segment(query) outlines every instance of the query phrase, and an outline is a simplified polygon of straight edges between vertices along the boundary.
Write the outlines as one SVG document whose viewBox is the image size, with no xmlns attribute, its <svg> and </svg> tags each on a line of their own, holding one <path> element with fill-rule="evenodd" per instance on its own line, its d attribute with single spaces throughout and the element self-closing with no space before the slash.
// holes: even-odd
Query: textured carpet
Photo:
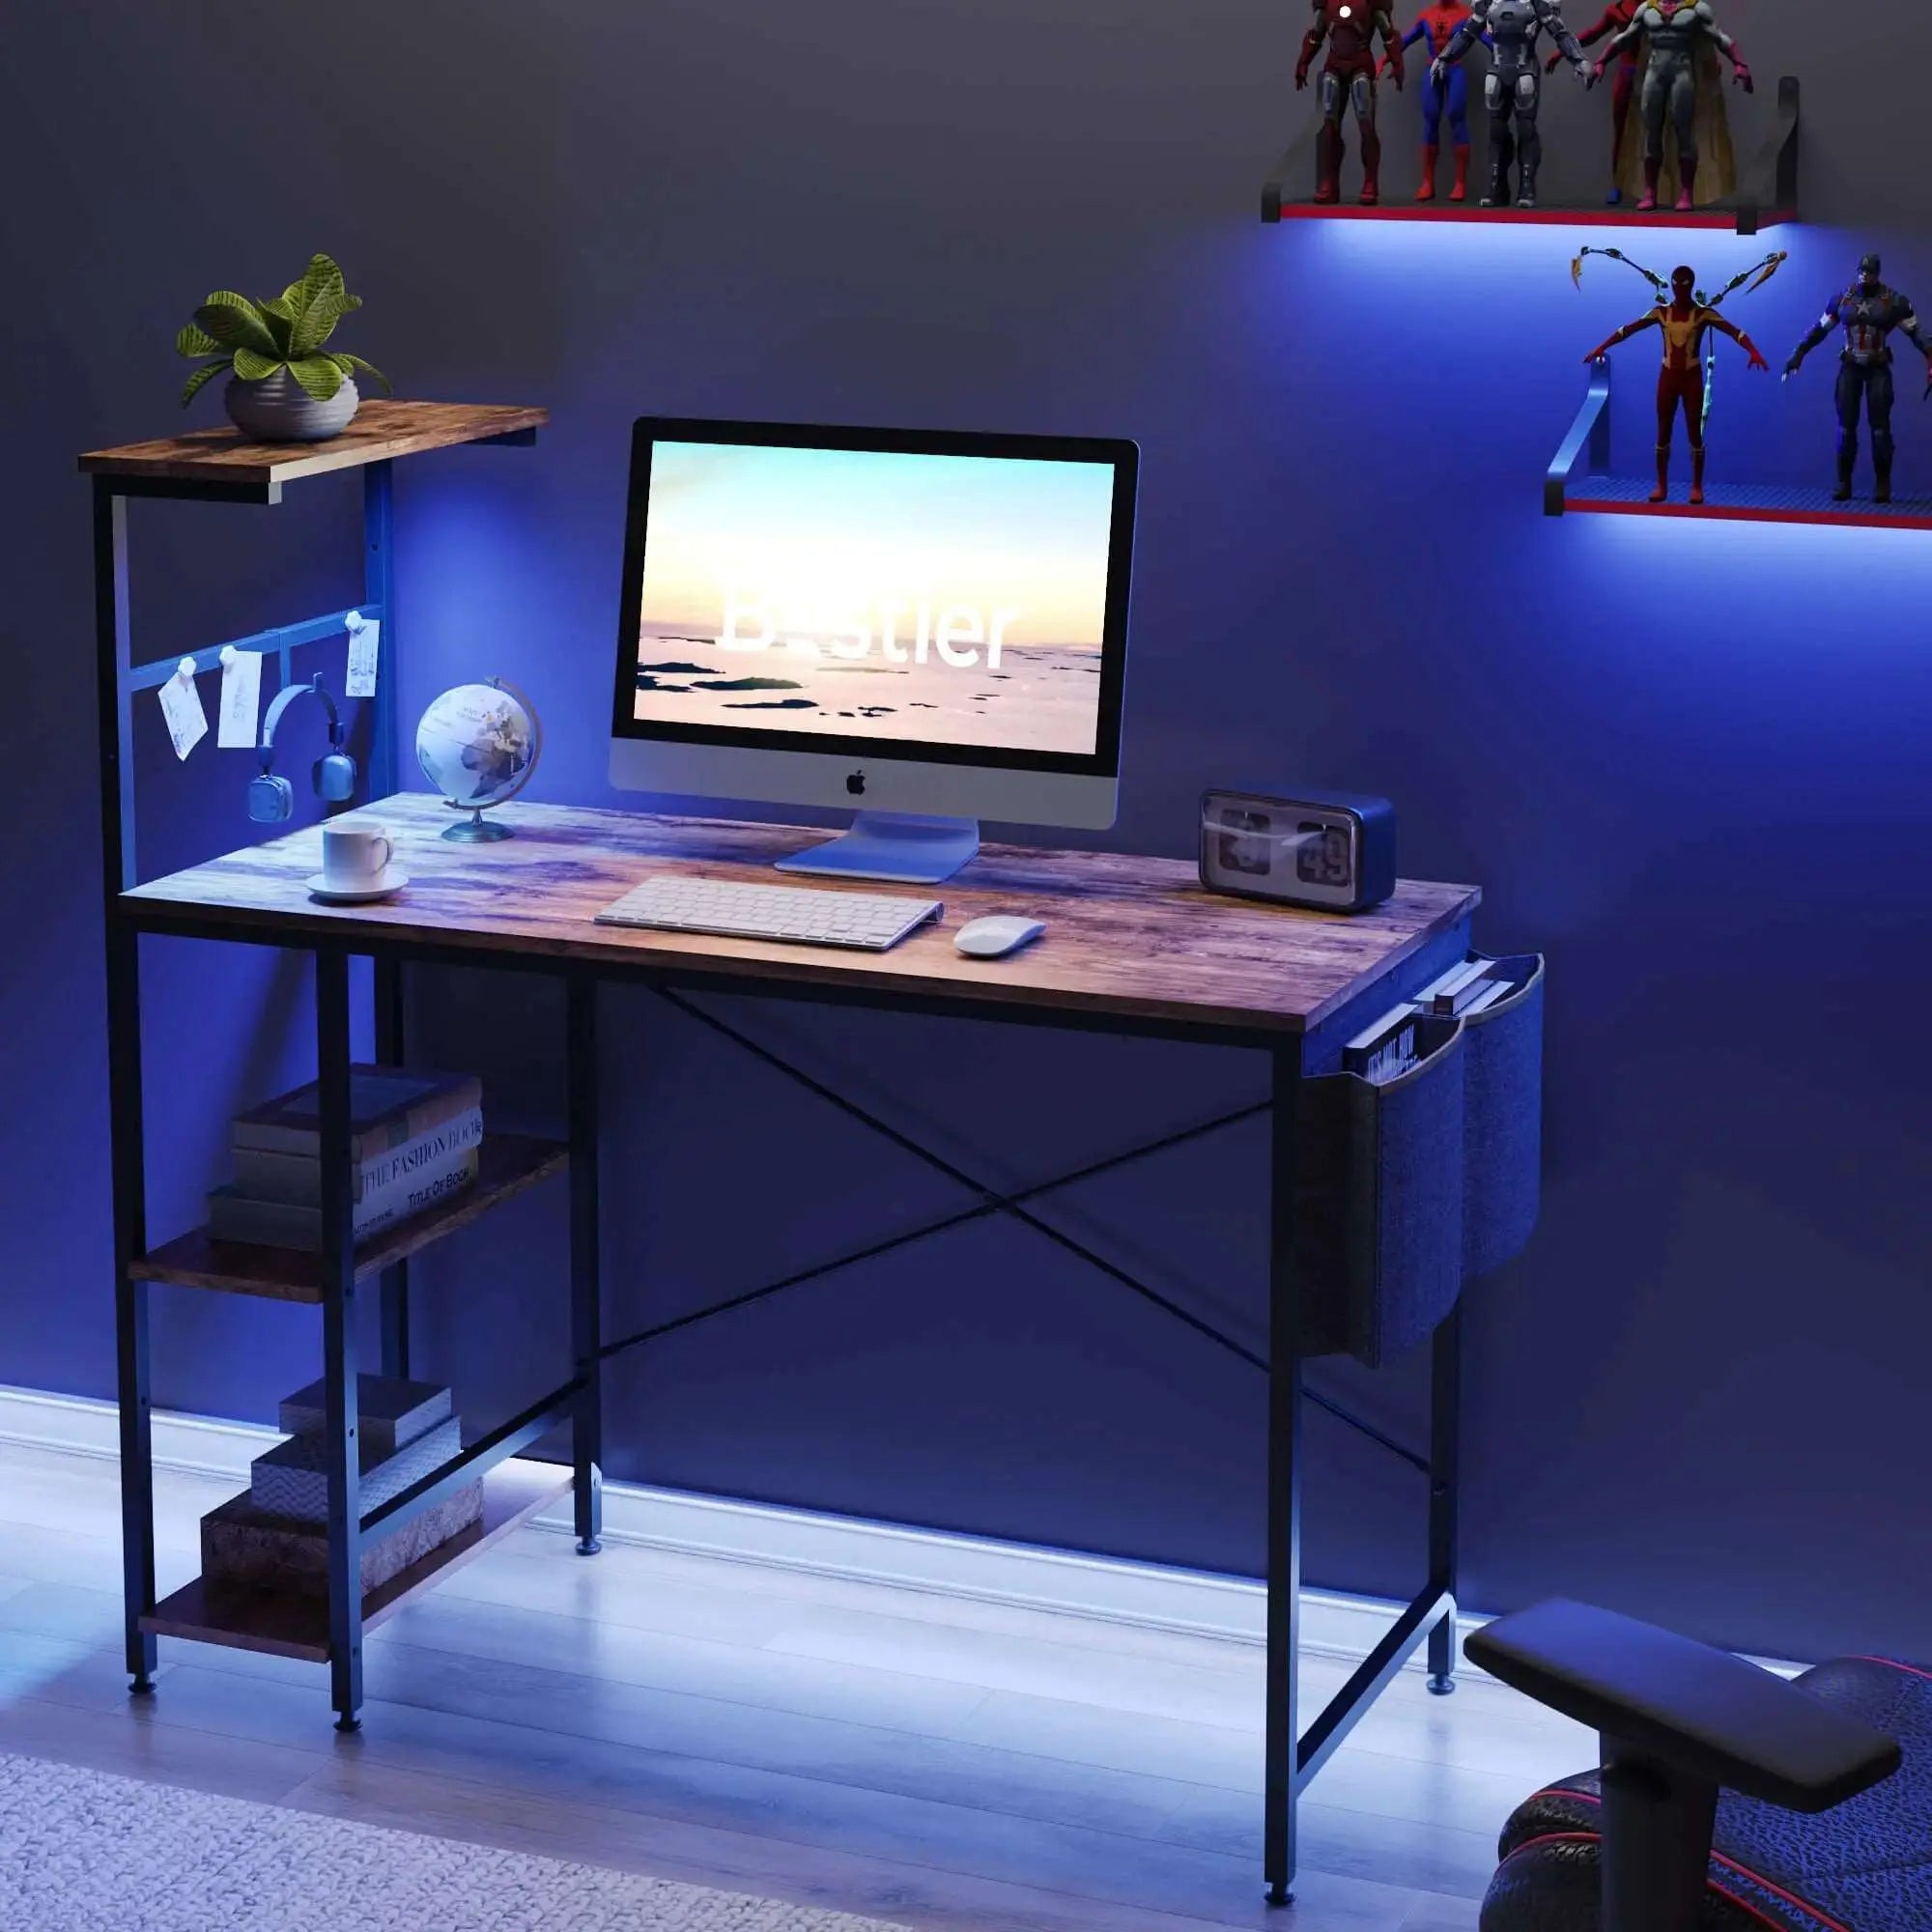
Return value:
<svg viewBox="0 0 1932 1932">
<path fill-rule="evenodd" d="M 0 1753 L 0 1925 L 7 1932 L 904 1932 L 879 1920 L 339 1820 Z"/>
</svg>

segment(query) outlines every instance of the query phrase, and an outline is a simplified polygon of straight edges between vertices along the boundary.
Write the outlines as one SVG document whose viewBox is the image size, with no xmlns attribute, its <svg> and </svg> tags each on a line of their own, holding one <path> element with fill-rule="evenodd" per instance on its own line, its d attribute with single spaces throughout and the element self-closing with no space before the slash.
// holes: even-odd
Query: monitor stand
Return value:
<svg viewBox="0 0 1932 1932">
<path fill-rule="evenodd" d="M 775 862 L 777 869 L 931 885 L 949 878 L 966 865 L 979 851 L 980 836 L 978 820 L 878 812 L 859 812 L 849 830 L 838 837 Z"/>
</svg>

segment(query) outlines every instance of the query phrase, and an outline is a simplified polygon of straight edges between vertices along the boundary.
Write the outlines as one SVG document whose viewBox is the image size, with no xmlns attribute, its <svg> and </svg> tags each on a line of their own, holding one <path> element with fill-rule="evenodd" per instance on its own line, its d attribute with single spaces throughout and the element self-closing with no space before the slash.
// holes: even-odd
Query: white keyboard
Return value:
<svg viewBox="0 0 1932 1932">
<path fill-rule="evenodd" d="M 661 875 L 645 881 L 595 915 L 595 923 L 639 927 L 885 951 L 944 911 L 943 902 L 912 897 Z"/>
</svg>

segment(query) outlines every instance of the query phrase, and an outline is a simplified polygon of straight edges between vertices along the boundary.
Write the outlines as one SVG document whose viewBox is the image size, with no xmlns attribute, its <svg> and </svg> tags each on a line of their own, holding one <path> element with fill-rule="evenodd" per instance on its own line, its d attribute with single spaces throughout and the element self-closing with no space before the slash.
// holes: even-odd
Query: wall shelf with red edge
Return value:
<svg viewBox="0 0 1932 1932">
<path fill-rule="evenodd" d="M 1544 504 L 1546 515 L 1591 514 L 1657 516 L 1718 521 L 1932 530 L 1932 497 L 1901 497 L 1881 505 L 1864 497 L 1837 501 L 1824 485 L 1780 485 L 1707 481 L 1702 504 L 1689 503 L 1689 454 L 1680 438 L 1674 453 L 1676 472 L 1666 501 L 1649 501 L 1654 479 L 1610 474 L 1609 425 L 1610 362 L 1601 357 L 1591 365 L 1586 398 L 1546 474 Z M 1578 476 L 1577 464 L 1586 460 L 1588 468 Z"/>
<path fill-rule="evenodd" d="M 1262 191 L 1262 221 L 1272 224 L 1293 219 L 1580 226 L 1726 231 L 1747 236 L 1799 218 L 1797 169 L 1800 90 L 1796 76 L 1777 79 L 1775 128 L 1752 160 L 1739 162 L 1739 193 L 1724 202 L 1682 213 L 1669 208 L 1639 213 L 1633 203 L 1573 205 L 1545 202 L 1533 209 L 1480 207 L 1473 193 L 1465 202 L 1435 201 L 1419 204 L 1404 194 L 1365 208 L 1347 189 L 1336 203 L 1317 203 L 1313 198 L 1319 116 L 1283 155 Z M 1360 164 L 1351 134 L 1348 146 L 1353 166 Z M 1386 176 L 1390 142 L 1384 137 L 1383 171 Z"/>
</svg>

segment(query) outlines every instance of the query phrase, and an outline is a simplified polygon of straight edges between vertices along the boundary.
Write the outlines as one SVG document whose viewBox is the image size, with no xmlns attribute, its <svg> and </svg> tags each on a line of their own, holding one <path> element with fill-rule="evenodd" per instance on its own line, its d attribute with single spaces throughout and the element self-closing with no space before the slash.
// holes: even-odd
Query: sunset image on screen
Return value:
<svg viewBox="0 0 1932 1932">
<path fill-rule="evenodd" d="M 1114 472 L 1104 464 L 659 441 L 654 447 L 647 516 L 634 715 L 640 720 L 1086 754 L 1095 750 Z"/>
</svg>

